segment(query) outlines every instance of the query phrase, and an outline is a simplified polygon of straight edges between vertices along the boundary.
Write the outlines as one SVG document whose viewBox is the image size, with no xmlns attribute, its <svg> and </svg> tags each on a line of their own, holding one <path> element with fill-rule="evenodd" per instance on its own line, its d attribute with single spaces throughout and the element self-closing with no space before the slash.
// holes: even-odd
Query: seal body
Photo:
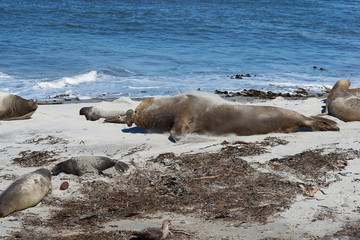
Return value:
<svg viewBox="0 0 360 240">
<path fill-rule="evenodd" d="M 39 203 L 52 188 L 51 181 L 51 172 L 47 169 L 42 168 L 30 173 L 24 175 L 20 177 L 16 180 L 6 189 L 1 193 L 0 198 L 0 217 L 4 217 L 16 211 L 22 210 L 30 207 L 34 206 Z"/>
<path fill-rule="evenodd" d="M 36 111 L 37 107 L 37 104 L 33 101 L 24 99 L 16 95 L 13 95 L 8 93 L 0 92 L 0 120 L 19 120 L 26 119 L 30 118 L 32 114 Z"/>
<path fill-rule="evenodd" d="M 169 226 L 173 225 L 171 221 L 169 220 L 165 220 L 164 222 L 163 220 L 162 227 L 160 228 L 147 228 L 140 232 L 136 232 L 131 235 L 136 236 L 136 238 L 131 238 L 133 239 L 146 240 L 162 240 L 166 239 L 170 232 L 169 227 Z"/>
<path fill-rule="evenodd" d="M 126 163 L 105 157 L 97 156 L 81 156 L 77 157 L 73 157 L 63 162 L 58 163 L 51 171 L 53 175 L 57 175 L 62 172 L 79 176 L 81 176 L 88 172 L 93 172 L 100 173 L 104 170 L 113 167 L 119 172 L 124 172 L 130 167 Z"/>
<path fill-rule="evenodd" d="M 184 135 L 192 132 L 204 134 L 206 133 L 216 135 L 231 134 L 242 135 L 264 134 L 272 132 L 292 132 L 304 128 L 311 130 L 327 131 L 326 130 L 338 131 L 339 129 L 334 121 L 319 117 L 307 117 L 294 111 L 275 107 L 265 106 L 251 106 L 234 103 L 225 100 L 216 95 L 203 93 L 196 93 L 192 94 L 178 94 L 170 97 L 154 98 L 145 99 L 135 110 L 128 110 L 126 120 L 129 127 L 134 123 L 141 128 L 162 131 L 170 131 L 170 136 L 175 140 Z"/>
<path fill-rule="evenodd" d="M 349 89 L 351 82 L 348 80 L 339 80 L 333 87 L 330 91 L 328 98 L 327 98 L 325 114 L 327 113 L 340 119 L 344 121 L 360 121 L 360 88 L 354 89 Z"/>
</svg>

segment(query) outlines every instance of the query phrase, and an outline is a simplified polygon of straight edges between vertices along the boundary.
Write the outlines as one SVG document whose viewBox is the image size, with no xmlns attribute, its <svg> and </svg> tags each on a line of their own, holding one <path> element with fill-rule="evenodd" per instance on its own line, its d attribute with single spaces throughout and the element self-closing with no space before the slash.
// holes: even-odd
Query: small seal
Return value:
<svg viewBox="0 0 360 240">
<path fill-rule="evenodd" d="M 74 157 L 62 162 L 58 163 L 54 167 L 51 171 L 53 175 L 57 175 L 62 172 L 75 175 L 80 176 L 84 175 L 85 173 L 92 172 L 100 173 L 104 170 L 113 167 L 120 173 L 124 172 L 130 167 L 126 163 L 105 157 L 99 156 L 80 156 L 78 157 Z"/>
<path fill-rule="evenodd" d="M 169 226 L 173 225 L 170 220 L 164 220 L 161 228 L 147 228 L 143 230 L 140 232 L 136 232 L 131 235 L 136 236 L 136 238 L 132 238 L 132 239 L 153 240 L 162 240 L 166 239 L 170 232 L 169 227 Z"/>
<path fill-rule="evenodd" d="M 129 127 L 134 123 L 140 128 L 161 131 L 170 131 L 171 138 L 176 141 L 182 136 L 189 133 L 211 134 L 215 135 L 234 134 L 242 136 L 246 135 L 263 134 L 274 132 L 291 132 L 299 130 L 303 128 L 320 131 L 340 131 L 335 122 L 321 117 L 307 117 L 294 111 L 270 106 L 254 106 L 244 105 L 227 101 L 213 94 L 199 93 L 189 94 L 179 94 L 168 97 L 152 98 L 145 99 L 136 109 L 135 112 L 131 109 L 127 111 L 126 121 Z"/>
<path fill-rule="evenodd" d="M 360 88 L 353 89 L 349 89 L 351 82 L 348 80 L 338 80 L 335 84 L 331 90 L 327 99 L 325 113 L 323 114 L 328 114 L 336 117 L 344 121 L 360 121 Z"/>
<path fill-rule="evenodd" d="M 51 172 L 47 169 L 42 168 L 30 173 L 24 175 L 20 177 L 16 180 L 6 189 L 1 193 L 0 198 L 0 217 L 4 217 L 16 211 L 22 210 L 36 205 L 39 203 L 52 188 L 51 181 Z"/>
<path fill-rule="evenodd" d="M 20 97 L 16 95 L 11 94 L 2 92 L 0 92 L 0 120 L 21 120 L 30 118 L 32 115 L 36 110 L 38 106 L 37 105 L 33 100 L 27 100 Z"/>
<path fill-rule="evenodd" d="M 126 111 L 126 110 L 130 108 L 134 108 L 140 103 L 136 101 L 134 101 L 129 98 L 122 97 L 111 102 L 103 102 L 99 103 L 94 106 L 86 107 L 81 108 L 79 114 L 85 116 L 87 120 L 95 121 L 101 118 L 105 118 L 107 122 L 124 123 L 125 123 Z"/>
</svg>

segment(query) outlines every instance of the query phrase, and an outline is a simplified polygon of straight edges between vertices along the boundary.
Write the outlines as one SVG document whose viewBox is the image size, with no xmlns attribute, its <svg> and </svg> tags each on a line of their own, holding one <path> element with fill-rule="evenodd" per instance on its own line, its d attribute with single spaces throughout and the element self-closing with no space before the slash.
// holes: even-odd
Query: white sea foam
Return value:
<svg viewBox="0 0 360 240">
<path fill-rule="evenodd" d="M 156 86 L 149 87 L 145 87 L 137 86 L 139 87 L 130 86 L 126 86 L 126 88 L 133 89 L 159 89 L 164 87 Z"/>
<path fill-rule="evenodd" d="M 62 78 L 59 80 L 55 81 L 51 81 L 41 82 L 37 84 L 37 87 L 41 89 L 52 88 L 64 88 L 69 86 L 76 85 L 87 82 L 92 82 L 96 81 L 97 77 L 97 71 L 90 71 L 90 72 L 83 74 L 78 75 L 71 77 L 66 77 Z"/>
<path fill-rule="evenodd" d="M 0 73 L 0 79 L 7 79 L 11 78 L 11 76 L 5 73 L 1 72 Z"/>
</svg>

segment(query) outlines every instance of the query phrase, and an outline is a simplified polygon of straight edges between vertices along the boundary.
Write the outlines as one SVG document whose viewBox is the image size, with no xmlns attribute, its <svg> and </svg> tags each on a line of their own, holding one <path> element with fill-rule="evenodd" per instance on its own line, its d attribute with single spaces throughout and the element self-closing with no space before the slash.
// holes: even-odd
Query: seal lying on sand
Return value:
<svg viewBox="0 0 360 240">
<path fill-rule="evenodd" d="M 140 232 L 136 232 L 131 235 L 136 236 L 136 238 L 132 238 L 132 239 L 137 240 L 162 240 L 166 239 L 170 232 L 169 227 L 173 225 L 171 221 L 169 220 L 165 220 L 164 222 L 163 220 L 162 227 L 160 228 L 147 228 Z"/>
<path fill-rule="evenodd" d="M 36 111 L 37 107 L 37 104 L 32 100 L 27 100 L 15 95 L 10 94 L 8 93 L 0 92 L 0 120 L 19 120 L 26 119 L 30 118 L 32 114 Z"/>
<path fill-rule="evenodd" d="M 63 162 L 58 163 L 51 171 L 53 175 L 57 175 L 62 172 L 79 176 L 81 176 L 88 172 L 95 172 L 100 173 L 104 170 L 113 167 L 120 173 L 125 171 L 130 167 L 126 163 L 105 157 L 97 156 L 82 156 L 78 157 L 74 157 L 67 160 Z"/>
<path fill-rule="evenodd" d="M 209 133 L 215 135 L 232 134 L 243 135 L 264 134 L 272 132 L 290 132 L 305 128 L 310 130 L 327 131 L 338 131 L 339 129 L 334 121 L 319 117 L 307 117 L 294 111 L 275 107 L 265 106 L 254 106 L 242 105 L 224 100 L 218 96 L 212 94 L 198 93 L 192 94 L 178 94 L 170 97 L 152 98 L 146 99 L 134 110 L 128 110 L 126 120 L 129 127 L 134 123 L 139 127 L 145 129 L 151 129 L 161 131 L 170 131 L 170 136 L 175 140 L 188 133 Z"/>
<path fill-rule="evenodd" d="M 52 188 L 51 181 L 51 172 L 47 169 L 42 168 L 35 171 L 22 176 L 14 182 L 5 190 L 1 193 L 0 198 L 0 217 L 4 217 L 16 211 L 22 210 L 30 207 L 34 206 L 39 203 Z"/>
<path fill-rule="evenodd" d="M 107 123 L 108 122 L 125 123 L 126 114 L 126 110 L 130 108 L 134 108 L 140 103 L 136 101 L 134 101 L 129 98 L 122 97 L 111 102 L 102 102 L 90 107 L 84 107 L 80 109 L 80 115 L 84 115 L 85 116 L 87 120 L 95 121 L 101 118 L 106 118 Z"/>
<path fill-rule="evenodd" d="M 348 80 L 339 80 L 333 87 L 330 91 L 326 104 L 326 109 L 324 114 L 328 114 L 336 117 L 344 121 L 360 121 L 360 88 L 354 89 L 349 89 L 351 82 Z"/>
</svg>

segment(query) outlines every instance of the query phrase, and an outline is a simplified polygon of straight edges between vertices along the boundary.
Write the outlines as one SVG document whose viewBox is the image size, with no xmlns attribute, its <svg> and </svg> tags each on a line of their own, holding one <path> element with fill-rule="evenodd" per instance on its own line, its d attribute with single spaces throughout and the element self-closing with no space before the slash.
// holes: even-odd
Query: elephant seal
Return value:
<svg viewBox="0 0 360 240">
<path fill-rule="evenodd" d="M 176 141 L 182 136 L 188 133 L 197 133 L 218 135 L 231 134 L 242 135 L 265 134 L 272 132 L 292 132 L 303 128 L 311 130 L 328 131 L 340 131 L 335 122 L 321 117 L 307 117 L 294 111 L 275 107 L 265 106 L 252 106 L 229 102 L 216 95 L 198 92 L 191 94 L 179 94 L 168 97 L 153 98 L 149 98 L 140 103 L 134 112 L 132 109 L 128 110 L 126 120 L 129 127 L 134 123 L 139 127 L 145 129 L 151 129 L 161 131 L 170 131 L 170 136 Z"/>
<path fill-rule="evenodd" d="M 51 172 L 47 169 L 42 168 L 30 173 L 24 175 L 20 177 L 1 193 L 0 198 L 0 217 L 4 217 L 16 211 L 22 210 L 36 205 L 39 203 L 52 188 L 51 181 Z"/>
<path fill-rule="evenodd" d="M 325 113 L 323 114 L 328 114 L 336 117 L 344 121 L 360 121 L 360 88 L 353 89 L 349 89 L 351 82 L 348 80 L 338 80 L 335 84 L 331 90 L 327 99 Z"/>
<path fill-rule="evenodd" d="M 86 119 L 91 121 L 95 121 L 101 118 L 105 118 L 107 122 L 126 123 L 125 121 L 126 117 L 126 110 L 130 108 L 134 108 L 140 103 L 136 101 L 134 101 L 129 98 L 122 97 L 111 102 L 103 102 L 99 103 L 94 106 L 86 107 L 81 108 L 79 113 L 81 114 L 79 115 L 84 115 Z"/>
<path fill-rule="evenodd" d="M 51 171 L 53 175 L 57 175 L 62 172 L 79 176 L 81 176 L 88 172 L 95 172 L 100 173 L 104 170 L 113 167 L 119 172 L 124 172 L 130 167 L 126 163 L 105 157 L 97 156 L 80 156 L 78 157 L 74 157 L 67 160 L 59 163 L 55 165 L 55 166 Z"/>
<path fill-rule="evenodd" d="M 30 118 L 32 115 L 36 110 L 38 106 L 37 105 L 33 100 L 27 100 L 20 97 L 16 95 L 11 94 L 2 92 L 0 92 L 0 120 L 21 120 Z"/>
<path fill-rule="evenodd" d="M 156 228 L 152 227 L 148 228 L 145 229 L 140 232 L 136 232 L 131 235 L 136 236 L 136 238 L 132 238 L 132 239 L 137 240 L 162 240 L 166 239 L 169 234 L 171 233 L 168 227 L 173 225 L 171 221 L 169 220 L 164 220 L 161 228 Z"/>
</svg>

